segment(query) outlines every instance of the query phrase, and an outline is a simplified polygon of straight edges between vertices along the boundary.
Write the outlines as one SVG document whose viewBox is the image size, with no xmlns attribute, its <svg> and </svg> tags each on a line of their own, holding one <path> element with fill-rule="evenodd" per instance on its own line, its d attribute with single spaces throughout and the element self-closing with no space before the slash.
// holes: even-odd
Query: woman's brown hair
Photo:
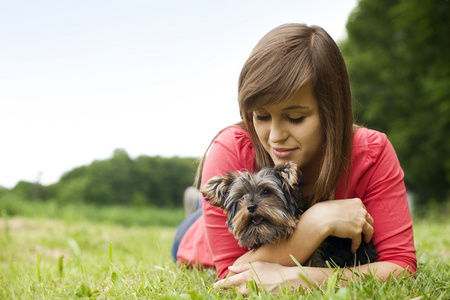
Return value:
<svg viewBox="0 0 450 300">
<path fill-rule="evenodd" d="M 273 161 L 263 147 L 256 134 L 253 122 L 253 112 L 266 105 L 283 102 L 294 94 L 302 87 L 308 84 L 312 85 L 313 93 L 318 103 L 319 111 L 325 142 L 323 151 L 324 155 L 320 172 L 314 188 L 312 203 L 333 198 L 336 185 L 343 171 L 349 170 L 352 144 L 353 122 L 350 87 L 348 74 L 343 57 L 338 47 L 331 37 L 320 27 L 301 24 L 286 24 L 273 29 L 262 38 L 255 47 L 243 67 L 240 75 L 238 87 L 238 98 L 241 116 L 243 121 L 237 125 L 248 131 L 255 148 L 255 162 L 257 169 L 273 165 Z"/>
</svg>

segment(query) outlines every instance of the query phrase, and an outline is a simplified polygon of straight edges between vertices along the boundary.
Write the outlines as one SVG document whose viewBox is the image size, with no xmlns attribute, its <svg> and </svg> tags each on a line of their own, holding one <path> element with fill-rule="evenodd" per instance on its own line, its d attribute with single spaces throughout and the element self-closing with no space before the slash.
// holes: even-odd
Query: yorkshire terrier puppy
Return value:
<svg viewBox="0 0 450 300">
<path fill-rule="evenodd" d="M 224 175 L 211 178 L 201 189 L 207 200 L 212 205 L 222 208 L 227 216 L 228 229 L 236 238 L 240 246 L 246 246 L 250 249 L 256 249 L 266 243 L 275 243 L 289 237 L 295 229 L 300 215 L 311 205 L 303 199 L 301 188 L 302 184 L 302 175 L 300 170 L 294 163 L 289 162 L 271 167 L 267 167 L 254 174 L 249 172 L 230 172 Z M 326 261 L 341 267 L 358 265 L 376 261 L 376 253 L 372 244 L 362 243 L 355 255 L 351 253 L 351 240 L 338 238 L 329 236 L 308 260 L 305 265 L 317 267 L 327 267 Z"/>
<path fill-rule="evenodd" d="M 212 178 L 202 187 L 201 191 L 212 205 L 222 208 L 227 215 L 228 228 L 238 241 L 240 246 L 244 245 L 251 249 L 255 249 L 266 243 L 273 243 L 289 237 L 296 227 L 298 218 L 302 211 L 301 204 L 298 200 L 302 198 L 301 189 L 299 185 L 302 181 L 301 173 L 297 171 L 293 164 L 285 164 L 269 168 L 264 168 L 255 174 L 248 172 L 230 172 L 225 175 Z"/>
</svg>

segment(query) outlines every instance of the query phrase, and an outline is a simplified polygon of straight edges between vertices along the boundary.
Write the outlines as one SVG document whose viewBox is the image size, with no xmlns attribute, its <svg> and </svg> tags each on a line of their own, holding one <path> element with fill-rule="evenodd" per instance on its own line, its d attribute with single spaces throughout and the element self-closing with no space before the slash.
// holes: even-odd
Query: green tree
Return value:
<svg viewBox="0 0 450 300">
<path fill-rule="evenodd" d="M 77 203 L 84 202 L 84 193 L 86 189 L 88 182 L 89 166 L 81 166 L 73 169 L 62 175 L 59 181 L 56 183 L 46 186 L 46 191 L 47 199 L 53 199 L 61 203 Z"/>
<path fill-rule="evenodd" d="M 94 161 L 89 168 L 87 183 L 84 192 L 84 197 L 85 201 L 90 202 L 104 204 L 129 204 L 131 200 L 132 190 L 131 180 L 132 176 L 132 161 L 126 152 L 121 149 L 115 150 L 112 158 L 108 160 Z"/>
<path fill-rule="evenodd" d="M 347 61 L 352 83 L 352 89 L 357 121 L 369 127 L 386 132 L 396 150 L 405 173 L 406 185 L 417 193 L 416 204 L 423 205 L 430 201 L 441 203 L 449 200 L 450 172 L 450 141 L 448 137 L 450 130 L 450 0 L 360 0 L 357 7 L 350 16 L 347 24 L 348 38 L 341 46 Z"/>
<path fill-rule="evenodd" d="M 148 205 L 163 207 L 174 207 L 183 205 L 182 200 L 184 190 L 194 182 L 195 174 L 198 164 L 196 159 L 174 157 L 170 158 L 142 156 L 132 160 L 124 149 L 116 149 L 110 159 L 95 161 L 89 165 L 78 167 L 64 174 L 57 183 L 46 186 L 35 183 L 20 181 L 11 191 L 0 186 L 0 197 L 12 195 L 22 199 L 44 201 L 49 199 L 62 203 L 91 203 L 103 205 L 117 204 L 122 205 L 133 205 L 137 206 Z"/>
<path fill-rule="evenodd" d="M 25 181 L 19 181 L 16 185 L 10 192 L 17 196 L 24 199 L 38 201 L 44 200 L 46 196 L 46 191 L 44 186 L 38 183 L 33 183 Z"/>
<path fill-rule="evenodd" d="M 133 177 L 135 190 L 140 192 L 148 198 L 150 203 L 160 206 L 181 206 L 183 193 L 185 188 L 193 184 L 197 165 L 196 160 L 191 158 L 181 158 L 177 157 L 169 158 L 141 156 L 134 161 Z"/>
<path fill-rule="evenodd" d="M 196 159 L 175 157 L 169 158 L 142 156 L 132 160 L 124 150 L 118 148 L 110 159 L 95 161 L 89 165 L 75 168 L 62 176 L 58 183 L 45 187 L 47 199 L 54 199 L 62 203 L 75 203 L 84 202 L 100 204 L 143 205 L 150 205 L 163 207 L 172 206 L 182 206 L 182 199 L 185 188 L 193 184 L 197 166 Z M 19 191 L 24 195 L 28 195 L 33 185 L 23 183 L 15 190 Z"/>
</svg>

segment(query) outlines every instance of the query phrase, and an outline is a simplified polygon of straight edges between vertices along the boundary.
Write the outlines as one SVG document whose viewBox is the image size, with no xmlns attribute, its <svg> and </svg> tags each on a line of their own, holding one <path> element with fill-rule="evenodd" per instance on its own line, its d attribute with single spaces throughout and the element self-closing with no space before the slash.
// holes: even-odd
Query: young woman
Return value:
<svg viewBox="0 0 450 300">
<path fill-rule="evenodd" d="M 204 161 L 201 180 L 202 186 L 210 178 L 231 171 L 246 169 L 252 171 L 286 161 L 292 161 L 300 166 L 304 178 L 303 194 L 315 204 L 302 215 L 294 233 L 289 239 L 276 244 L 267 244 L 254 251 L 241 248 L 227 228 L 225 215 L 222 210 L 203 202 L 203 213 L 198 213 L 185 224 L 183 232 L 177 235 L 180 243 L 173 248 L 178 262 L 216 268 L 220 281 L 214 286 L 224 288 L 239 285 L 241 293 L 246 293 L 246 282 L 258 278 L 257 283 L 264 285 L 270 290 L 276 290 L 284 285 L 297 286 L 306 284 L 298 274 L 304 275 L 318 284 L 325 282 L 334 270 L 326 268 L 297 267 L 289 255 L 293 255 L 302 264 L 329 235 L 352 239 L 352 250 L 356 251 L 360 243 L 372 240 L 378 255 L 377 262 L 354 268 L 354 271 L 365 273 L 372 272 L 382 280 L 392 276 L 415 273 L 416 261 L 411 218 L 406 196 L 402 170 L 392 146 L 384 134 L 354 125 L 348 74 L 342 55 L 332 38 L 320 27 L 297 24 L 286 24 L 273 29 L 259 41 L 244 66 L 240 75 L 238 97 L 242 122 L 218 133 Z M 351 270 L 344 270 L 348 278 L 352 277 Z"/>
</svg>

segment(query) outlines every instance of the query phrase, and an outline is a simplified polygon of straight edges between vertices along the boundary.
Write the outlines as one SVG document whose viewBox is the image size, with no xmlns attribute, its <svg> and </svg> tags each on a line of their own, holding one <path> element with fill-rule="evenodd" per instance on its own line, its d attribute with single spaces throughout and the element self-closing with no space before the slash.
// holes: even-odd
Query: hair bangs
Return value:
<svg viewBox="0 0 450 300">
<path fill-rule="evenodd" d="M 293 32 L 292 28 L 280 26 L 277 31 L 271 31 L 259 42 L 243 67 L 239 80 L 239 89 L 238 98 L 241 115 L 243 118 L 256 110 L 269 104 L 276 104 L 281 103 L 289 98 L 305 85 L 314 81 L 314 69 L 311 62 L 310 39 L 313 37 L 310 35 L 306 38 L 300 38 L 307 34 L 302 31 Z"/>
</svg>

